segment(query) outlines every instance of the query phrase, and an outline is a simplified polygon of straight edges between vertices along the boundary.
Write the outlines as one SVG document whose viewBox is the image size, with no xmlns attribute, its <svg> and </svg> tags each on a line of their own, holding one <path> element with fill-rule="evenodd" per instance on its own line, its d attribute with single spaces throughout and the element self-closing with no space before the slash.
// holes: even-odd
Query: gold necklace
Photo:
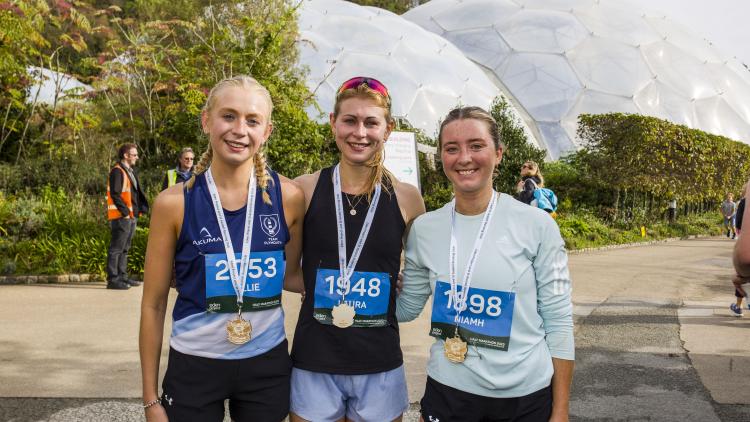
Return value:
<svg viewBox="0 0 750 422">
<path fill-rule="evenodd" d="M 350 212 L 349 210 L 350 215 L 354 216 L 357 214 L 356 207 L 362 200 L 366 195 L 365 194 L 359 195 L 353 195 L 358 198 L 352 206 L 352 204 L 351 200 L 349 198 L 349 194 L 344 193 L 344 195 L 350 208 Z"/>
</svg>

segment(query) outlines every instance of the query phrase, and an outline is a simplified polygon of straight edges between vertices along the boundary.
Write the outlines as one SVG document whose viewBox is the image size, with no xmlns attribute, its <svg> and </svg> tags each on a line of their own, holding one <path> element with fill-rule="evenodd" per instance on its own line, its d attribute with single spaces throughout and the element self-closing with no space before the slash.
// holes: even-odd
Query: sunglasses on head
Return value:
<svg viewBox="0 0 750 422">
<path fill-rule="evenodd" d="M 348 80 L 343 83 L 338 90 L 337 95 L 348 89 L 355 89 L 364 84 L 371 89 L 377 92 L 386 98 L 390 100 L 389 94 L 387 89 L 385 85 L 379 81 L 373 78 L 358 76 L 360 77 L 355 77 Z"/>
</svg>

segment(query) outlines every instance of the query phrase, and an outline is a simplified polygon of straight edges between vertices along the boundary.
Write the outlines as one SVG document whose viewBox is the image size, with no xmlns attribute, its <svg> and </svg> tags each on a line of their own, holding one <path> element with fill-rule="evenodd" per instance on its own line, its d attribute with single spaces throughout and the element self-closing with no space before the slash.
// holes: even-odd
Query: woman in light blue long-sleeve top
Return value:
<svg viewBox="0 0 750 422">
<path fill-rule="evenodd" d="M 570 281 L 564 244 L 555 221 L 542 210 L 530 207 L 493 189 L 493 175 L 502 158 L 503 148 L 496 123 L 486 111 L 476 107 L 464 107 L 451 111 L 440 126 L 439 146 L 445 174 L 452 183 L 455 199 L 441 208 L 416 218 L 408 236 L 402 293 L 397 301 L 397 319 L 407 322 L 416 318 L 432 295 L 431 335 L 435 337 L 427 369 L 428 381 L 422 403 L 422 416 L 425 421 L 480 421 L 489 420 L 534 421 L 567 421 L 569 393 L 574 363 L 574 348 Z"/>
</svg>

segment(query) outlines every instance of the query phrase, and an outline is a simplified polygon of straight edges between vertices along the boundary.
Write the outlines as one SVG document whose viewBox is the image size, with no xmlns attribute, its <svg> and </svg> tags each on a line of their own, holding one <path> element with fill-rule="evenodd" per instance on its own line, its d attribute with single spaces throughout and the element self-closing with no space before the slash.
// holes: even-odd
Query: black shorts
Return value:
<svg viewBox="0 0 750 422">
<path fill-rule="evenodd" d="M 514 398 L 499 398 L 487 397 L 465 392 L 442 384 L 428 377 L 424 396 L 421 401 L 421 415 L 425 422 L 434 421 L 467 422 L 548 422 L 552 411 L 552 394 L 550 385 L 526 396 Z"/>
<path fill-rule="evenodd" d="M 239 422 L 280 422 L 287 416 L 289 409 L 291 362 L 288 352 L 287 340 L 263 354 L 250 358 L 233 360 L 213 359 L 184 354 L 170 348 L 168 367 L 162 383 L 162 402 L 170 421 L 200 421 L 221 422 L 224 418 L 225 409 L 224 400 L 229 399 L 229 409 L 232 420 Z"/>
</svg>

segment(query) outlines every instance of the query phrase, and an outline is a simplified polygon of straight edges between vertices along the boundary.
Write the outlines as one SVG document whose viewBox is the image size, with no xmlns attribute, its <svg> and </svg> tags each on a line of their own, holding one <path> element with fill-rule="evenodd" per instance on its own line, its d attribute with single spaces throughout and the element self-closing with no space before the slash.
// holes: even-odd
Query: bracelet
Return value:
<svg viewBox="0 0 750 422">
<path fill-rule="evenodd" d="M 161 404 L 161 399 L 158 398 L 142 405 L 143 409 L 147 409 L 157 404 Z"/>
</svg>

